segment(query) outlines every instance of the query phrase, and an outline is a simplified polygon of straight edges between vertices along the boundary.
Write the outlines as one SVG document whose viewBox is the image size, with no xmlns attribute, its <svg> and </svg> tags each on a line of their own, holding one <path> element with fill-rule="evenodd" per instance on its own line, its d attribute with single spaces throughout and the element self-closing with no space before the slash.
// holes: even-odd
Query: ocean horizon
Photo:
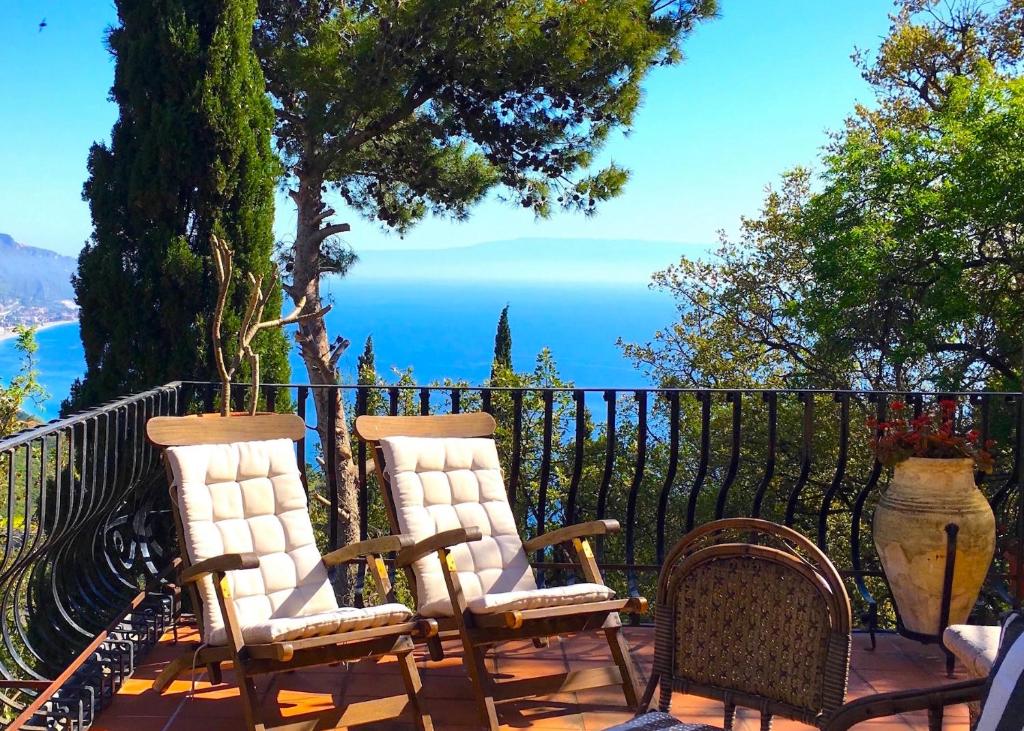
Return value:
<svg viewBox="0 0 1024 731">
<path fill-rule="evenodd" d="M 331 338 L 340 335 L 352 341 L 340 364 L 344 382 L 354 382 L 357 358 L 368 335 L 373 335 L 378 373 L 388 382 L 396 381 L 398 372 L 412 367 L 416 383 L 424 385 L 449 378 L 480 385 L 489 377 L 496 325 L 501 309 L 508 303 L 513 342 L 513 362 L 517 371 L 532 370 L 539 351 L 549 347 L 562 378 L 577 387 L 638 388 L 652 385 L 621 353 L 615 340 L 646 341 L 675 319 L 674 301 L 664 292 L 652 291 L 642 282 L 590 283 L 521 282 L 363 281 L 328 278 L 324 283 L 325 301 L 334 305 L 326 320 Z M 40 405 L 28 405 L 27 411 L 46 421 L 57 418 L 61 401 L 67 397 L 72 382 L 84 373 L 84 356 L 76 322 L 46 328 L 37 333 L 39 378 L 51 396 Z M 7 382 L 17 371 L 18 361 L 13 339 L 0 341 L 0 381 Z M 305 368 L 294 346 L 290 357 L 293 383 L 306 382 Z"/>
</svg>

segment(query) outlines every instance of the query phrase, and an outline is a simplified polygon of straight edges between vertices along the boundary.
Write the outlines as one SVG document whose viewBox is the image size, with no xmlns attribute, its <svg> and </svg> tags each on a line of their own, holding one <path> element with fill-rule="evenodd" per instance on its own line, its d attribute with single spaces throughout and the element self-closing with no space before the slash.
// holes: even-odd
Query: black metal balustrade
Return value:
<svg viewBox="0 0 1024 731">
<path fill-rule="evenodd" d="M 453 387 L 268 385 L 262 388 L 263 409 L 293 409 L 312 427 L 299 445 L 300 464 L 320 520 L 325 551 L 338 546 L 337 513 L 339 472 L 334 449 L 320 450 L 311 396 L 316 388 L 339 389 L 347 423 L 360 413 L 420 414 L 483 410 L 495 415 L 510 499 L 524 534 L 532 535 L 585 519 L 620 519 L 624 531 L 598 544 L 598 558 L 611 584 L 620 591 L 651 596 L 662 557 L 676 540 L 695 525 L 723 516 L 761 516 L 796 528 L 820 543 L 847 579 L 865 627 L 889 626 L 897 620 L 872 547 L 869 520 L 888 473 L 870 455 L 867 416 L 885 419 L 891 402 L 899 398 L 915 414 L 940 397 L 956 399 L 961 424 L 997 441 L 995 473 L 977 476 L 995 511 L 1003 533 L 1021 536 L 1021 454 L 1024 443 L 1024 395 L 1018 393 L 898 394 L 856 392 L 654 389 L 517 389 Z M 212 411 L 221 398 L 217 384 L 177 383 L 0 442 L 0 468 L 7 475 L 6 538 L 0 570 L 3 700 L 14 711 L 32 701 L 49 715 L 82 715 L 85 725 L 143 646 L 122 638 L 146 633 L 121 627 L 144 626 L 150 637 L 174 617 L 173 594 L 148 583 L 167 575 L 173 553 L 165 505 L 166 483 L 156 453 L 144 443 L 143 424 L 152 415 Z M 362 537 L 388 532 L 387 519 L 364 447 L 354 442 Z M 979 619 L 992 615 L 1008 600 L 1003 561 L 997 560 L 978 607 Z M 571 563 L 556 549 L 534 555 L 543 582 L 572 581 Z M 74 679 L 55 694 L 45 681 L 58 677 L 72 663 Z M 332 407 L 326 431 L 331 436 L 342 414 Z M 231 401 L 239 408 L 246 389 L 239 386 Z M 113 629 L 98 646 L 92 646 L 103 629 Z M 1010 548 L 1021 554 L 1019 539 Z M 133 597 L 138 606 L 125 613 Z"/>
<path fill-rule="evenodd" d="M 178 413 L 180 386 L 175 383 L 0 440 L 0 478 L 6 486 L 6 503 L 0 507 L 0 636 L 0 697 L 5 722 L 19 715 L 24 728 L 88 728 L 97 712 L 108 703 L 146 649 L 155 644 L 175 615 L 174 596 L 153 580 L 166 574 L 176 548 L 168 538 L 165 482 L 158 452 L 146 444 L 144 426 L 149 417 Z"/>
</svg>

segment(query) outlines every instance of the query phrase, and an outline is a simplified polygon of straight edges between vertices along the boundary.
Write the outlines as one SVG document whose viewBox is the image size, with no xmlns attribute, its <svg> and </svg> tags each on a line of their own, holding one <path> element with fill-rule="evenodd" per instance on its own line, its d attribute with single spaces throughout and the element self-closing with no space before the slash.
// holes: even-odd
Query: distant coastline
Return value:
<svg viewBox="0 0 1024 731">
<path fill-rule="evenodd" d="M 38 332 L 65 325 L 78 323 L 78 319 L 67 319 L 28 325 Z M 11 328 L 0 327 L 0 342 L 15 338 L 17 333 Z"/>
</svg>

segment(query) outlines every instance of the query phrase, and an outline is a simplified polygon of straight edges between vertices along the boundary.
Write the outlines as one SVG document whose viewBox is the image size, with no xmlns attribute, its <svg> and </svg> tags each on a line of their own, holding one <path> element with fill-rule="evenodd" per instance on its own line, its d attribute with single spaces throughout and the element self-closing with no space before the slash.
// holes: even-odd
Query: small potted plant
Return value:
<svg viewBox="0 0 1024 731">
<path fill-rule="evenodd" d="M 975 483 L 975 471 L 992 471 L 991 443 L 983 444 L 977 431 L 959 432 L 956 427 L 956 401 L 946 399 L 917 416 L 908 415 L 906 405 L 896 400 L 888 405 L 893 417 L 887 421 L 869 420 L 868 425 L 875 432 L 872 447 L 879 462 L 894 469 L 892 480 L 880 498 L 873 519 L 873 539 L 905 629 L 930 637 L 943 632 L 941 613 L 949 531 L 955 532 L 956 550 L 948 624 L 964 623 L 974 606 L 992 560 L 996 542 L 995 519 L 988 501 Z"/>
</svg>

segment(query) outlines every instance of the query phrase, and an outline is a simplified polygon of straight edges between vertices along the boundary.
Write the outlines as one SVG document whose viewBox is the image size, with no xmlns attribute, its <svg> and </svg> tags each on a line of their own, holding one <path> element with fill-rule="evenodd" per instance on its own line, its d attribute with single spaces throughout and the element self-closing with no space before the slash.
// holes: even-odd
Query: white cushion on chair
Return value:
<svg viewBox="0 0 1024 731">
<path fill-rule="evenodd" d="M 339 608 L 315 540 L 292 440 L 282 439 L 218 445 L 195 445 L 169 448 L 165 453 L 178 489 L 178 503 L 188 555 L 191 564 L 228 553 L 256 553 L 260 560 L 260 568 L 228 572 L 227 579 L 244 640 L 249 644 L 314 636 L 401 622 L 412 615 L 403 605 L 386 605 L 366 610 Z M 227 637 L 211 576 L 199 581 L 204 621 L 204 642 L 214 645 L 226 644 Z"/>
<path fill-rule="evenodd" d="M 524 549 L 506 493 L 495 443 L 487 438 L 448 438 L 388 437 L 380 442 L 390 480 L 400 531 L 419 541 L 450 529 L 478 527 L 483 535 L 482 540 L 453 546 L 451 552 L 468 606 L 473 612 L 484 613 L 512 609 L 557 606 L 607 599 L 614 595 L 610 589 L 593 584 L 538 590 L 534 574 Z M 429 617 L 452 616 L 452 606 L 437 555 L 430 555 L 414 563 L 419 614 Z"/>
<path fill-rule="evenodd" d="M 589 583 L 583 583 L 566 586 L 531 590 L 484 594 L 467 602 L 468 609 L 475 614 L 488 614 L 506 611 L 535 609 L 598 602 L 613 599 L 615 592 L 604 585 Z"/>
<path fill-rule="evenodd" d="M 257 644 L 299 639 L 398 624 L 411 618 L 412 612 L 402 604 L 386 604 L 364 608 L 343 608 L 310 616 L 273 618 L 266 621 L 242 626 L 242 633 L 246 643 Z"/>
<path fill-rule="evenodd" d="M 951 625 L 943 632 L 943 644 L 965 667 L 972 677 L 983 678 L 989 675 L 998 653 L 1001 630 L 1000 626 L 970 625 Z"/>
</svg>

